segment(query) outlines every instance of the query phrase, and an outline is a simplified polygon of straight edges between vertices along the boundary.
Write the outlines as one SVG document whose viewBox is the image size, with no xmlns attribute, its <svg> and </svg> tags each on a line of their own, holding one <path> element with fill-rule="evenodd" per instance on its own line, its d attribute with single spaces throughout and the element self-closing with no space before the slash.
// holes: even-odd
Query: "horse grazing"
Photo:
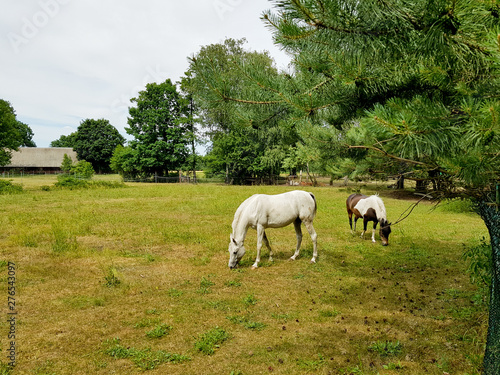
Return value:
<svg viewBox="0 0 500 375">
<path fill-rule="evenodd" d="M 363 239 L 367 228 L 367 223 L 373 220 L 372 241 L 375 242 L 375 231 L 378 223 L 380 222 L 380 227 L 379 234 L 383 245 L 388 246 L 388 239 L 391 232 L 391 224 L 387 220 L 385 207 L 382 200 L 376 195 L 368 196 L 360 194 L 352 194 L 347 199 L 346 204 L 350 227 L 353 234 L 355 233 L 357 220 L 362 217 L 364 226 L 361 236 Z M 355 214 L 354 229 L 352 223 L 352 215 Z"/>
<path fill-rule="evenodd" d="M 266 228 L 278 228 L 287 226 L 293 222 L 296 233 L 297 243 L 296 251 L 290 259 L 294 261 L 299 254 L 302 238 L 301 223 L 304 223 L 310 235 L 313 242 L 313 256 L 310 263 L 315 263 L 317 255 L 317 235 L 313 226 L 313 220 L 315 216 L 317 208 L 316 200 L 313 194 L 303 191 L 297 190 L 275 195 L 255 194 L 244 201 L 236 210 L 232 224 L 232 234 L 230 235 L 229 252 L 230 256 L 228 265 L 231 269 L 234 268 L 245 254 L 244 242 L 249 226 L 257 230 L 257 256 L 252 268 L 257 268 L 260 261 L 260 252 L 263 240 L 269 251 L 269 261 L 272 261 L 272 251 L 265 232 Z"/>
</svg>

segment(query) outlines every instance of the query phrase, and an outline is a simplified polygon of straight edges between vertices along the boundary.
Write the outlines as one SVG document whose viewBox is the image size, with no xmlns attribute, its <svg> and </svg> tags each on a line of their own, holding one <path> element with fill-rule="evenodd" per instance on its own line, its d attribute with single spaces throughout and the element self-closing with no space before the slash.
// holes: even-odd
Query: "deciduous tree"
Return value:
<svg viewBox="0 0 500 375">
<path fill-rule="evenodd" d="M 55 140 L 50 143 L 50 147 L 61 147 L 74 148 L 76 143 L 76 140 L 77 132 L 74 132 L 70 134 L 66 136 L 67 135 L 61 135 L 59 139 Z"/>
<path fill-rule="evenodd" d="M 278 78 L 278 72 L 271 57 L 266 53 L 248 51 L 244 49 L 245 40 L 226 39 L 223 43 L 206 46 L 190 59 L 191 63 L 183 83 L 184 89 L 193 96 L 198 108 L 201 121 L 212 143 L 207 161 L 212 171 L 220 174 L 227 173 L 227 180 L 236 183 L 243 183 L 249 179 L 270 179 L 274 175 L 279 174 L 289 145 L 297 142 L 297 134 L 294 121 L 290 121 L 290 107 L 281 104 L 275 100 L 276 93 L 264 89 L 265 85 Z"/>
<path fill-rule="evenodd" d="M 111 170 L 109 166 L 113 152 L 118 145 L 123 145 L 125 140 L 115 127 L 110 124 L 108 120 L 102 119 L 86 119 L 81 122 L 74 137 L 74 144 L 73 148 L 76 152 L 79 160 L 84 160 L 92 164 L 93 169 L 101 173 L 108 172 Z"/>
<path fill-rule="evenodd" d="M 129 114 L 127 132 L 135 138 L 129 143 L 135 154 L 135 163 L 142 172 L 149 175 L 155 174 L 168 176 L 169 171 L 180 169 L 189 153 L 187 147 L 189 140 L 187 127 L 183 118 L 187 117 L 187 103 L 178 92 L 176 87 L 168 78 L 164 83 L 148 83 L 145 90 L 140 92 L 138 97 L 130 100 L 135 106 L 129 108 Z"/>
<path fill-rule="evenodd" d="M 28 147 L 36 147 L 36 144 L 32 141 L 33 133 L 29 126 L 17 120 L 14 109 L 9 102 L 0 99 L 0 165 L 5 165 L 10 162 L 11 152 L 14 151 L 23 146 Z"/>
</svg>

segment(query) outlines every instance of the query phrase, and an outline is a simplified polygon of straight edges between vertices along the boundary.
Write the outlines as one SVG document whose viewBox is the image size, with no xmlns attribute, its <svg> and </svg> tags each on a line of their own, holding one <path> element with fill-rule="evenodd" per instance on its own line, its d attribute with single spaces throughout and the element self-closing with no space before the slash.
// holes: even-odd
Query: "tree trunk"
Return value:
<svg viewBox="0 0 500 375">
<path fill-rule="evenodd" d="M 404 175 L 399 175 L 397 178 L 396 185 L 396 189 L 401 190 L 405 189 L 404 188 L 404 184 L 405 180 Z"/>
<path fill-rule="evenodd" d="M 427 187 L 428 181 L 426 180 L 417 180 L 416 182 L 416 186 L 415 191 L 419 193 L 426 193 L 427 191 Z"/>
<path fill-rule="evenodd" d="M 487 227 L 490 235 L 492 251 L 492 283 L 490 292 L 489 323 L 488 327 L 486 349 L 483 363 L 485 375 L 496 375 L 500 374 L 500 213 L 497 206 L 488 204 L 482 201 L 479 205 L 479 212 Z"/>
</svg>

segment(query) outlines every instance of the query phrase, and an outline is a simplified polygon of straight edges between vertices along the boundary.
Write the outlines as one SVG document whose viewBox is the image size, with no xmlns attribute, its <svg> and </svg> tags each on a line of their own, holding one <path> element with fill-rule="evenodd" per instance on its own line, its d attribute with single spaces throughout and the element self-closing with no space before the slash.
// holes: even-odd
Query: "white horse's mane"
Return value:
<svg viewBox="0 0 500 375">
<path fill-rule="evenodd" d="M 381 198 L 376 194 L 363 199 L 359 200 L 355 207 L 360 213 L 360 214 L 364 216 L 369 208 L 373 208 L 375 210 L 378 220 L 383 219 L 387 221 L 387 217 L 385 207 Z"/>
<path fill-rule="evenodd" d="M 236 231 L 238 223 L 239 223 L 243 214 L 243 213 L 250 204 L 255 200 L 258 195 L 259 194 L 255 194 L 245 200 L 236 210 L 232 224 L 233 234 Z"/>
</svg>

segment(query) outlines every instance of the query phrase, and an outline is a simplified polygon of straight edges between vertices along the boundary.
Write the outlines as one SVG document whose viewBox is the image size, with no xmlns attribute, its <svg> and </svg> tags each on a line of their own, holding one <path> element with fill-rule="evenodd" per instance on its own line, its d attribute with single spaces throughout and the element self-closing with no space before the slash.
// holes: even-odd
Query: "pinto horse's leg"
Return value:
<svg viewBox="0 0 500 375">
<path fill-rule="evenodd" d="M 377 221 L 374 221 L 372 232 L 372 242 L 376 243 L 374 242 L 376 242 L 375 237 L 376 228 L 378 223 Z"/>
<path fill-rule="evenodd" d="M 367 216 L 363 217 L 363 230 L 361 234 L 361 238 L 364 239 L 365 231 L 366 233 L 367 227 L 368 221 L 369 221 L 367 217 L 365 217 Z"/>
<path fill-rule="evenodd" d="M 264 230 L 263 239 L 265 244 L 269 251 L 269 262 L 272 262 L 273 260 L 272 256 L 273 256 L 272 250 L 266 234 Z"/>
<path fill-rule="evenodd" d="M 302 238 L 301 221 L 298 217 L 294 222 L 294 227 L 296 232 L 297 244 L 296 250 L 294 254 L 290 259 L 291 260 L 295 260 L 298 255 L 299 255 Z"/>
<path fill-rule="evenodd" d="M 304 223 L 310 235 L 313 242 L 313 256 L 311 260 L 311 263 L 316 263 L 316 259 L 318 254 L 317 251 L 317 235 L 315 229 L 314 229 L 312 221 L 304 222 Z"/>
<path fill-rule="evenodd" d="M 350 211 L 348 211 L 349 225 L 350 223 L 351 234 L 354 234 L 353 228 L 352 217 L 353 213 Z"/>
<path fill-rule="evenodd" d="M 257 225 L 257 254 L 255 262 L 252 266 L 252 270 L 258 268 L 258 264 L 260 261 L 260 254 L 262 246 L 262 242 L 265 235 L 265 230 L 263 226 L 261 225 Z"/>
</svg>

